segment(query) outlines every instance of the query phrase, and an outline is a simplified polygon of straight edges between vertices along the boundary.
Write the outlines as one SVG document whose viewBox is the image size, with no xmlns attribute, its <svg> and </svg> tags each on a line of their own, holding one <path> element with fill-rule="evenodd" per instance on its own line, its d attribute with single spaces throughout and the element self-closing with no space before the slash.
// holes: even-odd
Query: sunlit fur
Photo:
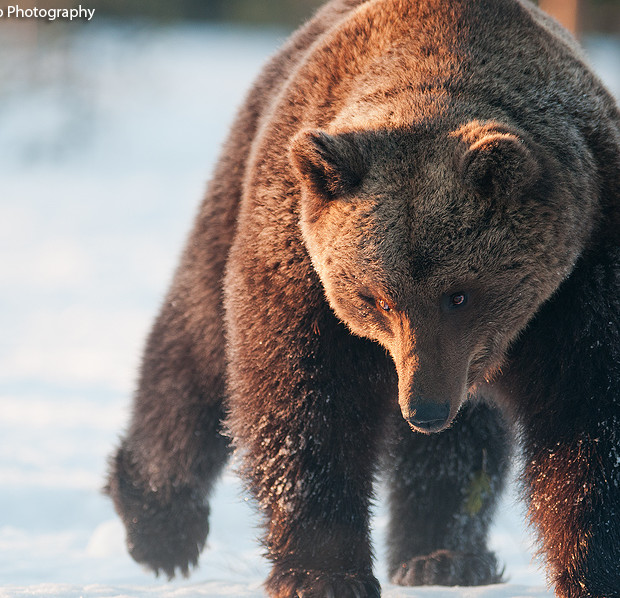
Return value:
<svg viewBox="0 0 620 598">
<path fill-rule="evenodd" d="M 169 292 L 147 342 L 131 422 L 111 463 L 107 489 L 127 527 L 129 550 L 137 560 L 171 576 L 195 564 L 208 534 L 208 497 L 231 451 L 236 449 L 240 470 L 263 518 L 266 555 L 273 566 L 265 587 L 273 597 L 378 597 L 381 591 L 373 572 L 369 511 L 376 475 L 386 478 L 391 514 L 388 564 L 393 582 L 406 585 L 474 585 L 501 581 L 501 565 L 487 546 L 488 529 L 509 462 L 512 430 L 521 443 L 523 491 L 558 598 L 612 598 L 620 595 L 620 447 L 620 117 L 615 103 L 588 68 L 573 38 L 526 0 L 333 0 L 289 40 L 263 70 L 234 122 Z M 423 407 L 448 405 L 450 412 L 427 423 L 416 419 Z M 445 300 L 455 293 L 467 293 L 467 304 L 455 310 Z"/>
</svg>

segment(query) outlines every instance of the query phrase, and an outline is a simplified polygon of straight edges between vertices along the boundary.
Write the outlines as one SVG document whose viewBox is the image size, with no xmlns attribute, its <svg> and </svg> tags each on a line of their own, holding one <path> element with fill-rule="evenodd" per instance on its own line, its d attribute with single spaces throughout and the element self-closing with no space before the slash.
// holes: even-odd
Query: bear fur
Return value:
<svg viewBox="0 0 620 598">
<path fill-rule="evenodd" d="M 208 533 L 208 497 L 233 448 L 239 455 L 241 470 L 265 520 L 265 545 L 272 569 L 265 588 L 276 597 L 377 597 L 381 592 L 373 572 L 368 515 L 376 474 L 386 477 L 390 507 L 389 565 L 392 582 L 405 585 L 473 585 L 501 582 L 501 567 L 487 545 L 488 529 L 511 457 L 512 438 L 520 441 L 524 497 L 558 598 L 620 597 L 620 121 L 617 105 L 592 73 L 575 42 L 562 28 L 526 0 L 332 0 L 289 40 L 263 70 L 234 123 L 169 292 L 147 342 L 130 426 L 111 462 L 107 490 L 127 528 L 129 550 L 136 560 L 171 576 L 195 565 Z"/>
</svg>

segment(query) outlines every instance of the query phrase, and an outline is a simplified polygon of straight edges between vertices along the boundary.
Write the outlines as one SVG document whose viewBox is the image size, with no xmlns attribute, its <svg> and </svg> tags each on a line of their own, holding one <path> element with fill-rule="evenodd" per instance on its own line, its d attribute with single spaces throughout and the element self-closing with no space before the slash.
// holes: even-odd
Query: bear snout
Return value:
<svg viewBox="0 0 620 598">
<path fill-rule="evenodd" d="M 402 409 L 403 416 L 414 430 L 426 433 L 438 432 L 446 428 L 451 420 L 450 416 L 451 408 L 450 402 L 444 402 L 430 399 L 423 397 L 416 397 L 410 401 L 408 406 Z"/>
</svg>

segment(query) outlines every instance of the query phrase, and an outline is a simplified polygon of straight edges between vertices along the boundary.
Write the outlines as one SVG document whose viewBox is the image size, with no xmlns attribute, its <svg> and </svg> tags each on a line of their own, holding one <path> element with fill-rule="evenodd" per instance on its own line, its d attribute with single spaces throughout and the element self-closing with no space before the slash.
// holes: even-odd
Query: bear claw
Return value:
<svg viewBox="0 0 620 598">
<path fill-rule="evenodd" d="M 289 572 L 280 576 L 272 574 L 267 584 L 272 596 L 280 598 L 380 598 L 381 592 L 380 585 L 377 579 L 371 575 L 358 576 L 351 574 L 347 575 L 309 572 L 305 573 Z"/>
<path fill-rule="evenodd" d="M 428 555 L 415 557 L 400 566 L 392 575 L 392 583 L 403 586 L 440 585 L 449 586 L 469 586 L 494 584 L 503 582 L 503 569 L 499 572 L 497 560 L 494 554 L 490 552 L 472 553 L 463 553 L 444 550 L 438 550 Z"/>
</svg>

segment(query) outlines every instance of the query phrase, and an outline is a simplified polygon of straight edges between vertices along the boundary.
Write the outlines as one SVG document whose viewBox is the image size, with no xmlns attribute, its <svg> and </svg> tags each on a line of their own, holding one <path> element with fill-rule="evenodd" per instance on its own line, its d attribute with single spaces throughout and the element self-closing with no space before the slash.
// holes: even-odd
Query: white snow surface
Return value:
<svg viewBox="0 0 620 598">
<path fill-rule="evenodd" d="M 127 421 L 141 346 L 162 297 L 229 122 L 261 64 L 285 38 L 286 32 L 211 26 L 148 27 L 138 24 L 121 26 L 100 21 L 82 25 L 57 23 L 36 29 L 30 25 L 15 30 L 0 22 L 0 427 L 0 598 L 17 597 L 259 597 L 268 568 L 258 542 L 259 522 L 235 475 L 227 470 L 212 500 L 211 533 L 199 567 L 188 580 L 159 580 L 131 560 L 124 547 L 124 530 L 108 499 L 101 494 L 108 457 Z M 514 489 L 502 502 L 491 542 L 506 565 L 507 584 L 477 588 L 400 588 L 387 583 L 383 542 L 386 513 L 379 499 L 375 517 L 376 569 L 387 597 L 448 598 L 550 598 L 543 575 L 531 557 L 531 543 Z M 587 40 L 595 65 L 618 94 L 620 83 L 616 68 L 620 54 L 619 40 L 600 38 Z"/>
</svg>

